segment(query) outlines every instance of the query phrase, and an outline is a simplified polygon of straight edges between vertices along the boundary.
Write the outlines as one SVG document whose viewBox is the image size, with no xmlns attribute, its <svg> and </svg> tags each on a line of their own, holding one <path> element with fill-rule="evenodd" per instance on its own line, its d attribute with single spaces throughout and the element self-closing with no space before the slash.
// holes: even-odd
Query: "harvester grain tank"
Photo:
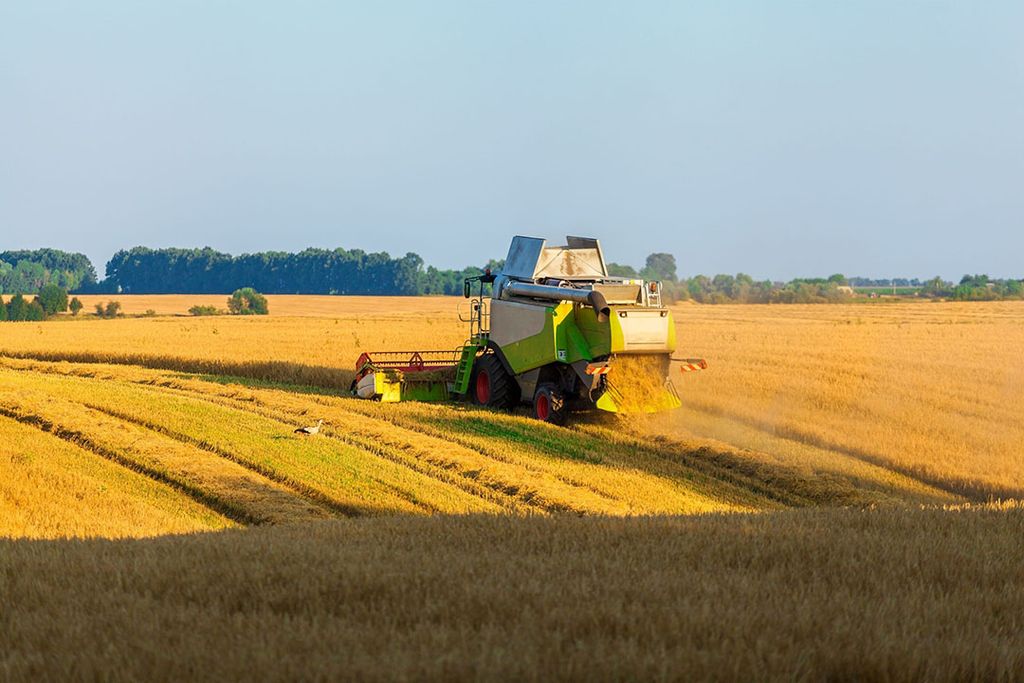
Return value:
<svg viewBox="0 0 1024 683">
<path fill-rule="evenodd" d="M 679 407 L 680 400 L 668 376 L 671 362 L 680 362 L 683 372 L 706 368 L 703 359 L 673 359 L 677 339 L 671 312 L 663 302 L 661 282 L 609 276 L 598 239 L 569 237 L 565 246 L 548 246 L 544 239 L 519 236 L 513 238 L 502 272 L 465 279 L 464 290 L 470 306 L 462 319 L 470 325 L 469 339 L 455 351 L 385 352 L 364 353 L 357 363 L 353 392 L 362 397 L 385 401 L 416 400 L 434 401 L 463 397 L 494 408 L 511 408 L 527 402 L 538 419 L 561 424 L 571 410 L 591 408 L 614 412 L 655 412 Z"/>
</svg>

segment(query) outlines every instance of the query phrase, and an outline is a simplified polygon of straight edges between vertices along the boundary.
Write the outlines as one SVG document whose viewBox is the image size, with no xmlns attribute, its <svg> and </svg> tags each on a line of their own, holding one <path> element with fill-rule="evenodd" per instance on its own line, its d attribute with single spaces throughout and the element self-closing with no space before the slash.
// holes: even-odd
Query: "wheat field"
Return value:
<svg viewBox="0 0 1024 683">
<path fill-rule="evenodd" d="M 818 306 L 675 306 L 679 355 L 706 357 L 710 369 L 675 377 L 683 409 L 646 418 L 580 414 L 565 429 L 469 405 L 363 402 L 346 393 L 358 353 L 380 349 L 455 349 L 467 336 L 454 298 L 270 297 L 270 317 L 186 317 L 181 314 L 204 297 L 118 297 L 127 313 L 158 312 L 153 316 L 103 320 L 90 316 L 0 326 L 0 678 L 68 678 L 330 678 L 749 678 L 1010 679 L 1023 677 L 1020 575 L 1024 440 L 1024 303 L 901 303 Z M 320 419 L 324 433 L 310 439 L 292 431 Z"/>
<path fill-rule="evenodd" d="M 1019 546 L 1024 529 L 1024 509 L 963 510 L 802 510 L 763 515 L 637 518 L 517 517 L 383 517 L 127 541 L 33 542 L 0 540 L 0 676 L 10 679 L 161 680 L 728 680 L 1013 681 L 1024 676 L 1024 637 L 1019 618 L 1024 605 Z"/>
<path fill-rule="evenodd" d="M 646 435 L 710 439 L 768 456 L 765 464 L 795 466 L 810 474 L 842 472 L 873 480 L 898 474 L 973 500 L 1019 497 L 1024 489 L 1024 420 L 1018 419 L 1024 393 L 1024 303 L 915 303 L 868 305 L 795 306 L 675 306 L 680 355 L 707 357 L 711 369 L 675 378 L 685 403 L 680 411 L 629 427 Z M 456 316 L 460 298 L 272 297 L 270 317 L 249 319 L 173 317 L 65 320 L 4 326 L 0 355 L 38 360 L 107 363 L 302 385 L 340 391 L 348 389 L 355 360 L 363 350 L 411 348 L 455 349 L 468 333 Z M 197 298 L 192 296 L 120 297 L 127 309 L 183 310 Z"/>
</svg>

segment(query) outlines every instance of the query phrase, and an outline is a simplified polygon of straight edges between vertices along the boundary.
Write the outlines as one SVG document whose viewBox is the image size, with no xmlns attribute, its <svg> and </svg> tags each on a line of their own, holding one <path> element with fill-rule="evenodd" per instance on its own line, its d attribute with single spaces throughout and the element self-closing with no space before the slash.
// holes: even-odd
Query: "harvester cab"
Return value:
<svg viewBox="0 0 1024 683">
<path fill-rule="evenodd" d="M 703 359 L 672 359 L 677 344 L 671 311 L 663 304 L 661 282 L 609 276 L 599 241 L 593 238 L 569 237 L 565 246 L 548 246 L 544 239 L 518 236 L 513 239 L 502 272 L 465 279 L 464 292 L 468 305 L 460 309 L 460 318 L 470 326 L 468 340 L 454 352 L 399 352 L 362 354 L 353 387 L 358 396 L 383 400 L 441 400 L 462 396 L 482 405 L 508 409 L 527 402 L 538 419 L 562 424 L 571 410 L 593 408 L 613 412 L 655 412 L 679 407 L 680 401 L 668 375 L 672 361 L 680 360 L 683 372 L 706 368 Z"/>
</svg>

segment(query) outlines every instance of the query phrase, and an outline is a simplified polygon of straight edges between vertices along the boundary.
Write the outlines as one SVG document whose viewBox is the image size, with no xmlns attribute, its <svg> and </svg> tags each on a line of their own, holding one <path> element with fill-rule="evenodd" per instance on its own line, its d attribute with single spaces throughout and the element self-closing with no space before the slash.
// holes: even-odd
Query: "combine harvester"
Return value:
<svg viewBox="0 0 1024 683">
<path fill-rule="evenodd" d="M 455 351 L 379 352 L 363 353 L 357 361 L 353 392 L 359 397 L 384 401 L 438 401 L 467 399 L 486 406 L 508 409 L 529 401 L 536 419 L 562 425 L 570 411 L 591 408 L 614 412 L 656 412 L 680 407 L 680 400 L 668 376 L 672 362 L 679 363 L 683 373 L 707 368 L 704 359 L 672 359 L 677 344 L 671 311 L 663 303 L 661 282 L 609 277 L 598 239 L 568 237 L 566 246 L 548 247 L 544 239 L 515 236 L 501 272 L 465 279 L 464 293 L 469 302 L 468 310 L 460 309 L 460 319 L 470 325 L 470 338 Z"/>
</svg>

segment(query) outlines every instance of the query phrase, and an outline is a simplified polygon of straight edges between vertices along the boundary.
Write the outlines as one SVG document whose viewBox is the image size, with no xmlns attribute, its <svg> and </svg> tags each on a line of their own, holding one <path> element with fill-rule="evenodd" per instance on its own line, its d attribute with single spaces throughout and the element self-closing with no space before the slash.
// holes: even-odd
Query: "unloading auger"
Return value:
<svg viewBox="0 0 1024 683">
<path fill-rule="evenodd" d="M 470 325 L 470 338 L 455 351 L 364 352 L 357 361 L 353 392 L 360 397 L 390 402 L 407 400 L 440 401 L 464 398 L 486 406 L 508 409 L 527 401 L 537 419 L 562 425 L 571 410 L 593 408 L 613 412 L 656 412 L 680 407 L 680 400 L 668 376 L 674 361 L 683 373 L 707 368 L 704 359 L 675 359 L 676 335 L 671 311 L 663 304 L 661 282 L 609 276 L 599 242 L 592 238 L 568 237 L 566 246 L 548 247 L 544 239 L 515 236 L 501 272 L 466 279 L 463 289 L 470 306 L 459 317 Z"/>
</svg>

